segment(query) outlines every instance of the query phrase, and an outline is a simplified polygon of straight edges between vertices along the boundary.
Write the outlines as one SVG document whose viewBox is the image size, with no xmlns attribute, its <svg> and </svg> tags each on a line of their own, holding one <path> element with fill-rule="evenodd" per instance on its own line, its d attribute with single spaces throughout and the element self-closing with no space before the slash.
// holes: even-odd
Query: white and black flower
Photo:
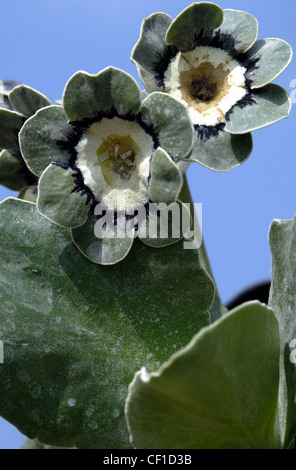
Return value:
<svg viewBox="0 0 296 470">
<path fill-rule="evenodd" d="M 116 214 L 115 221 L 117 228 L 124 231 L 126 227 L 119 226 L 119 213 L 126 209 L 128 216 L 151 202 L 169 204 L 176 201 L 182 186 L 183 176 L 178 164 L 192 150 L 194 131 L 186 107 L 177 100 L 167 94 L 155 92 L 141 100 L 140 88 L 132 77 L 119 69 L 108 67 L 96 75 L 91 75 L 85 72 L 77 72 L 67 83 L 63 97 L 63 106 L 48 106 L 39 111 L 25 123 L 20 133 L 20 147 L 28 168 L 39 178 L 37 206 L 40 213 L 56 224 L 71 229 L 72 239 L 85 256 L 98 264 L 113 264 L 124 258 L 131 248 L 135 234 L 126 237 L 102 238 L 96 236 L 96 223 L 99 217 L 96 211 L 97 203 Z M 150 244 L 149 239 L 141 236 L 142 242 Z M 173 242 L 173 240 L 164 240 L 163 245 Z"/>
<path fill-rule="evenodd" d="M 137 66 L 141 78 L 146 88 L 150 92 L 157 90 L 168 93 L 182 102 L 188 109 L 195 131 L 195 141 L 190 159 L 217 171 L 226 171 L 240 164 L 247 159 L 252 150 L 252 131 L 276 122 L 289 115 L 291 104 L 287 92 L 277 85 L 271 83 L 288 65 L 292 56 L 291 47 L 284 41 L 276 38 L 257 40 L 258 30 L 257 20 L 251 14 L 234 10 L 224 10 L 211 2 L 194 3 L 183 11 L 175 20 L 163 13 L 155 13 L 143 21 L 140 37 L 132 52 L 132 59 Z"/>
</svg>

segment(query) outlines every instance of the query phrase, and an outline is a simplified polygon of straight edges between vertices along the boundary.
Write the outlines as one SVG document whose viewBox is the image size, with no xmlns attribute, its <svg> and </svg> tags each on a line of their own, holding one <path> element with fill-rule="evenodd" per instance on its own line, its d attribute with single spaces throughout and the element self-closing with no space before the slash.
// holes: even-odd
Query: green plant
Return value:
<svg viewBox="0 0 296 470">
<path fill-rule="evenodd" d="M 20 198 L 9 198 L 0 204 L 0 262 L 1 328 L 6 359 L 0 366 L 1 387 L 0 413 L 30 438 L 50 446 L 89 448 L 226 448 L 289 448 L 296 434 L 295 392 L 296 382 L 294 349 L 296 344 L 295 299 L 295 221 L 274 221 L 270 230 L 270 242 L 273 258 L 269 306 L 253 300 L 228 311 L 221 303 L 201 238 L 186 178 L 186 169 L 195 161 L 215 171 L 227 171 L 244 162 L 253 150 L 251 132 L 289 116 L 291 102 L 285 90 L 272 82 L 288 65 L 292 56 L 291 46 L 279 39 L 257 40 L 258 26 L 254 16 L 235 10 L 223 10 L 213 3 L 199 2 L 187 8 L 174 20 L 164 13 L 157 13 L 144 20 L 140 37 L 131 54 L 146 90 L 141 92 L 135 81 L 123 71 L 110 66 L 95 75 L 78 71 L 66 84 L 62 105 L 52 105 L 44 96 L 29 87 L 11 82 L 3 82 L 0 116 L 0 182 L 10 188 L 21 189 Z"/>
</svg>

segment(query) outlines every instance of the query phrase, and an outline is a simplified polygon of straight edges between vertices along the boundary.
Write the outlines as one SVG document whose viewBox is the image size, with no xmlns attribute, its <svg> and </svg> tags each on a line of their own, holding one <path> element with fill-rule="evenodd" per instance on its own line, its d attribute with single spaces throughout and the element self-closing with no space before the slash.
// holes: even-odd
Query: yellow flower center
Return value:
<svg viewBox="0 0 296 470">
<path fill-rule="evenodd" d="M 138 145 L 128 136 L 124 136 L 113 134 L 106 138 L 97 150 L 97 154 L 100 162 L 103 175 L 107 183 L 112 187 L 116 189 L 124 189 L 134 186 L 137 166 L 137 160 L 141 154 Z"/>
<path fill-rule="evenodd" d="M 225 69 L 221 63 L 216 68 L 211 62 L 203 62 L 197 67 L 193 67 L 180 73 L 179 79 L 182 98 L 191 106 L 202 113 L 210 108 L 215 107 L 228 92 L 230 88 L 227 78 L 230 71 Z"/>
</svg>

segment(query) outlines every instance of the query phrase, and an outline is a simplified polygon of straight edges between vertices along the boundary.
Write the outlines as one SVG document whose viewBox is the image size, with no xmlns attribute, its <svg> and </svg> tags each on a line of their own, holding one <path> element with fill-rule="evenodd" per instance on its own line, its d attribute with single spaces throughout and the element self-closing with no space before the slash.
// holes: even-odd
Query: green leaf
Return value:
<svg viewBox="0 0 296 470">
<path fill-rule="evenodd" d="M 216 171 L 228 171 L 237 166 L 245 162 L 252 152 L 253 142 L 251 133 L 240 135 L 233 135 L 223 131 L 216 137 L 211 137 L 205 141 L 201 140 L 196 131 L 196 135 L 192 151 L 190 155 L 186 160 L 199 162 L 206 167 Z"/>
<path fill-rule="evenodd" d="M 229 35 L 235 39 L 235 50 L 239 53 L 244 53 L 253 45 L 257 38 L 258 32 L 258 22 L 256 18 L 250 14 L 243 11 L 229 9 L 225 9 L 223 12 L 223 22 L 219 29 L 221 35 Z"/>
<path fill-rule="evenodd" d="M 103 265 L 113 265 L 123 260 L 128 254 L 132 246 L 134 238 L 133 231 L 129 236 L 119 229 L 115 231 L 114 229 L 110 235 L 111 230 L 110 229 L 103 232 L 103 221 L 99 222 L 97 216 L 90 215 L 86 221 L 82 226 L 71 230 L 72 239 L 74 243 L 84 256 L 95 263 Z M 112 238 L 112 234 L 116 235 Z"/>
<path fill-rule="evenodd" d="M 5 149 L 0 152 L 0 184 L 12 190 L 20 190 L 28 184 L 26 176 L 25 167 L 24 163 L 21 158 L 14 155 Z"/>
<path fill-rule="evenodd" d="M 164 13 L 154 13 L 144 20 L 141 27 L 140 38 L 134 47 L 131 55 L 131 59 L 135 64 L 137 66 L 140 77 L 145 86 L 150 91 L 163 91 L 163 86 L 159 86 L 157 80 L 159 72 L 159 68 L 163 68 L 164 72 L 168 64 L 164 62 L 164 58 L 166 58 L 173 54 L 174 48 L 166 44 L 165 37 L 167 30 L 172 21 L 171 17 Z"/>
<path fill-rule="evenodd" d="M 270 84 L 252 92 L 252 98 L 254 102 L 242 108 L 235 106 L 232 111 L 226 124 L 225 130 L 233 134 L 242 134 L 250 132 L 275 123 L 284 118 L 288 118 L 291 108 L 291 101 L 287 92 L 280 86 L 274 84 Z"/>
<path fill-rule="evenodd" d="M 37 91 L 32 88 L 25 85 L 20 85 L 12 89 L 12 90 L 9 94 L 9 100 L 14 109 L 19 113 L 27 117 L 29 117 L 34 114 L 39 109 L 51 105 L 51 103 L 46 96 Z"/>
<path fill-rule="evenodd" d="M 18 142 L 18 133 L 24 123 L 26 118 L 20 114 L 14 111 L 8 109 L 0 108 L 0 149 L 6 149 L 14 151 L 18 151 L 19 147 Z"/>
<path fill-rule="evenodd" d="M 88 448 L 117 449 L 130 446 L 123 410 L 128 386 L 134 374 L 143 363 L 151 371 L 189 341 L 193 333 L 210 322 L 208 312 L 214 295 L 212 283 L 199 264 L 197 250 L 183 250 L 182 243 L 160 250 L 152 250 L 136 239 L 127 259 L 112 267 L 96 265 L 83 257 L 70 240 L 69 231 L 51 223 L 38 213 L 35 204 L 8 198 L 0 206 L 1 338 L 4 344 L 4 363 L 0 365 L 0 414 L 29 437 L 50 445 Z"/>
<path fill-rule="evenodd" d="M 149 189 L 149 193 L 151 201 L 157 203 L 164 203 L 169 204 L 175 202 L 182 187 L 183 181 L 181 172 L 177 166 L 168 154 L 162 148 L 158 148 L 154 153 L 151 162 L 151 175 Z"/>
<path fill-rule="evenodd" d="M 191 51 L 195 46 L 195 39 L 201 35 L 204 37 L 212 34 L 214 30 L 220 26 L 223 20 L 223 10 L 217 5 L 207 2 L 201 2 L 199 3 L 194 3 L 181 12 L 170 25 L 166 35 L 166 43 L 169 45 L 174 45 L 182 51 Z"/>
<path fill-rule="evenodd" d="M 274 80 L 284 71 L 291 61 L 293 53 L 290 45 L 285 40 L 270 38 L 272 39 L 264 39 L 256 41 L 252 48 L 246 53 L 249 60 L 257 60 L 255 69 L 247 77 L 252 80 L 251 87 L 253 89 L 263 87 Z"/>
<path fill-rule="evenodd" d="M 135 115 L 139 112 L 141 102 L 140 97 L 140 88 L 134 79 L 127 73 L 119 69 L 112 67 L 108 67 L 96 75 L 92 75 L 85 72 L 80 71 L 74 74 L 69 80 L 65 88 L 63 99 L 64 108 L 69 118 L 70 122 L 82 121 L 97 118 L 102 113 L 114 115 L 114 109 L 120 116 Z"/>
<path fill-rule="evenodd" d="M 174 98 L 167 94 L 159 92 L 154 92 L 147 97 L 142 103 L 141 112 L 142 119 L 148 126 L 156 128 L 160 145 L 171 156 L 179 159 L 183 158 L 189 153 L 192 148 L 194 136 L 193 126 L 189 118 L 188 110 L 183 104 Z"/>
<path fill-rule="evenodd" d="M 27 120 L 20 133 L 19 139 L 21 152 L 28 167 L 35 175 L 40 176 L 45 169 L 53 162 L 62 165 L 68 165 L 75 147 L 75 143 L 77 144 L 82 134 L 78 131 L 68 124 L 68 120 L 62 106 L 53 105 L 40 110 L 33 116 Z"/>
<path fill-rule="evenodd" d="M 274 448 L 274 428 L 277 402 L 278 382 L 279 340 L 278 323 L 272 310 L 256 301 L 245 304 L 222 317 L 212 325 L 200 331 L 186 347 L 172 356 L 161 368 L 159 372 L 149 375 L 144 368 L 137 373 L 130 387 L 126 407 L 126 413 L 131 436 L 131 441 L 136 448 L 157 449 L 253 449 Z"/>
<path fill-rule="evenodd" d="M 296 287 L 295 283 L 296 275 L 296 262 L 295 258 L 296 248 L 296 216 L 291 220 L 274 220 L 271 226 L 269 234 L 269 239 L 272 255 L 272 279 L 270 291 L 269 304 L 273 309 L 279 321 L 280 326 L 281 346 L 280 379 L 279 408 L 279 431 L 281 439 L 281 443 L 284 448 L 288 448 L 296 434 L 296 408 L 295 404 L 296 388 L 296 366 L 290 355 L 296 345 L 290 347 L 291 341 L 296 340 Z"/>
<path fill-rule="evenodd" d="M 90 207 L 87 203 L 87 195 L 77 192 L 73 192 L 75 187 L 74 183 L 77 173 L 71 169 L 65 169 L 51 163 L 42 174 L 39 181 L 38 190 L 37 208 L 39 212 L 51 221 L 65 228 L 72 228 L 80 226 L 86 222 Z"/>
</svg>

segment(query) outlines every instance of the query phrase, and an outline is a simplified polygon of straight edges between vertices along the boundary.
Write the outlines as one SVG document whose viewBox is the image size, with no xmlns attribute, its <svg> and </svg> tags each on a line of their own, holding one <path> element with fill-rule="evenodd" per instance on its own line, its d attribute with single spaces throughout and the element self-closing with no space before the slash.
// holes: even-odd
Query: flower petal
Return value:
<svg viewBox="0 0 296 470">
<path fill-rule="evenodd" d="M 169 205 L 161 203 L 159 204 L 149 204 L 149 217 L 144 226 L 142 226 L 138 234 L 138 238 L 145 244 L 154 248 L 162 248 L 176 243 L 183 238 L 183 236 L 187 234 L 182 232 L 183 228 L 183 220 L 187 220 L 190 226 L 190 213 L 188 207 L 178 201 L 177 201 Z M 183 211 L 186 211 L 186 217 L 184 216 Z M 186 232 L 190 228 L 186 226 Z"/>
<path fill-rule="evenodd" d="M 256 41 L 252 48 L 246 53 L 249 60 L 253 61 L 257 59 L 256 66 L 247 77 L 252 81 L 251 88 L 253 89 L 262 87 L 276 79 L 286 68 L 290 63 L 293 54 L 291 46 L 285 41 L 280 39 L 275 39 L 264 39 Z"/>
<path fill-rule="evenodd" d="M 46 96 L 37 91 L 32 88 L 25 85 L 20 85 L 13 88 L 9 95 L 9 100 L 15 111 L 20 113 L 27 117 L 29 117 L 35 113 L 39 109 L 51 105 L 51 103 Z"/>
<path fill-rule="evenodd" d="M 257 38 L 258 32 L 258 22 L 256 18 L 250 14 L 243 11 L 228 9 L 223 10 L 223 22 L 219 29 L 221 35 L 230 35 L 235 41 L 235 49 L 238 53 L 242 53 L 246 51 L 253 45 Z"/>
<path fill-rule="evenodd" d="M 42 174 L 40 179 L 38 189 L 37 208 L 40 213 L 48 219 L 56 224 L 66 228 L 72 228 L 77 227 L 85 223 L 89 212 L 90 206 L 87 202 L 87 194 L 83 195 L 78 192 L 73 192 L 76 172 L 70 169 L 65 169 L 51 163 Z"/>
<path fill-rule="evenodd" d="M 163 91 L 163 86 L 162 79 L 165 71 L 168 66 L 170 58 L 174 55 L 176 49 L 171 46 L 168 46 L 165 41 L 165 36 L 168 28 L 172 21 L 172 18 L 166 14 L 162 13 L 154 13 L 143 21 L 141 28 L 140 38 L 134 47 L 131 55 L 131 59 L 136 65 L 141 79 L 145 86 L 150 92 L 155 91 Z"/>
<path fill-rule="evenodd" d="M 119 116 L 136 115 L 139 111 L 141 102 L 140 97 L 140 88 L 134 79 L 127 73 L 119 69 L 112 67 L 108 67 L 96 75 L 92 75 L 85 72 L 79 71 L 72 76 L 66 85 L 63 98 L 64 109 L 69 118 L 69 122 L 80 122 L 97 119 L 102 115 L 114 115 L 114 110 Z"/>
<path fill-rule="evenodd" d="M 181 172 L 168 154 L 162 148 L 158 148 L 153 155 L 151 162 L 151 175 L 149 191 L 149 195 L 151 200 L 156 203 L 160 203 L 162 202 L 168 204 L 175 202 L 182 187 L 183 179 Z"/>
<path fill-rule="evenodd" d="M 155 129 L 158 136 L 160 146 L 169 153 L 169 155 L 175 158 L 182 158 L 188 154 L 192 148 L 194 135 L 193 130 L 193 126 L 189 118 L 188 111 L 184 105 L 169 95 L 159 92 L 154 92 L 147 97 L 142 103 L 141 112 L 142 119 L 145 124 Z"/>
<path fill-rule="evenodd" d="M 12 154 L 6 150 L 2 150 L 0 154 L 0 184 L 12 190 L 20 190 L 28 184 L 28 183 L 24 169 L 25 165 L 21 158 L 16 156 Z"/>
<path fill-rule="evenodd" d="M 134 238 L 126 236 L 122 238 L 99 238 L 95 235 L 97 219 L 95 216 L 89 216 L 85 224 L 77 228 L 71 230 L 71 234 L 73 242 L 81 252 L 82 254 L 95 263 L 103 265 L 112 265 L 117 263 L 127 256 L 132 246 Z"/>
<path fill-rule="evenodd" d="M 228 171 L 246 161 L 250 154 L 251 154 L 253 145 L 251 133 L 240 135 L 234 135 L 227 133 L 229 132 L 221 131 L 217 137 L 212 136 L 207 141 L 202 141 L 197 134 L 190 157 L 187 161 L 195 161 L 210 169 L 217 171 Z"/>
<path fill-rule="evenodd" d="M 4 108 L 0 108 L 0 148 L 8 149 L 14 151 L 18 151 L 19 147 L 18 142 L 18 134 L 21 128 L 25 121 L 25 117 L 18 113 L 14 111 Z"/>
<path fill-rule="evenodd" d="M 182 51 L 187 51 L 191 50 L 195 47 L 197 38 L 207 36 L 212 34 L 214 30 L 220 26 L 223 20 L 223 10 L 216 4 L 205 2 L 201 2 L 199 3 L 194 3 L 179 14 L 171 24 L 166 35 L 166 43 L 169 45 L 174 45 Z"/>
<path fill-rule="evenodd" d="M 233 134 L 244 134 L 267 126 L 289 116 L 291 108 L 291 101 L 287 92 L 280 86 L 273 84 L 269 84 L 264 87 L 253 91 L 252 96 L 254 102 L 243 108 L 235 106 L 229 116 L 229 120 L 226 124 L 225 130 Z"/>
<path fill-rule="evenodd" d="M 73 128 L 68 123 L 67 117 L 62 107 L 57 105 L 53 105 L 40 110 L 33 116 L 27 120 L 20 133 L 19 139 L 21 152 L 28 167 L 35 175 L 40 176 L 47 166 L 53 162 L 62 165 L 68 165 L 70 160 L 73 155 L 74 149 L 81 136 L 81 132 Z"/>
</svg>

